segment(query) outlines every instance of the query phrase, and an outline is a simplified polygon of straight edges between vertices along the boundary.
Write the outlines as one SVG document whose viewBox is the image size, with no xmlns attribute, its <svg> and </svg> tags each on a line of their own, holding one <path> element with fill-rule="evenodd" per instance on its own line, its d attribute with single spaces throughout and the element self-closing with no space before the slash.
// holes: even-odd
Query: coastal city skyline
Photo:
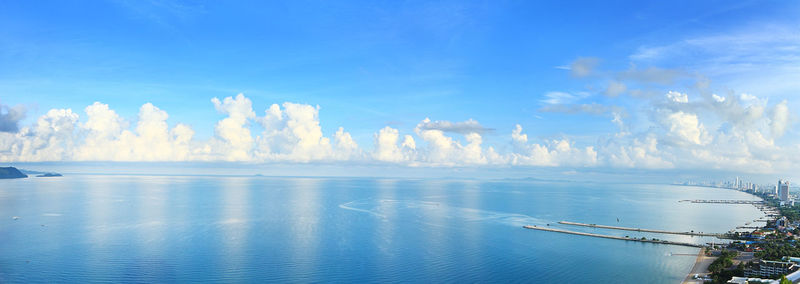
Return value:
<svg viewBox="0 0 800 284">
<path fill-rule="evenodd" d="M 0 54 L 7 63 L 0 82 L 0 160 L 4 162 L 115 161 L 171 161 L 288 164 L 377 164 L 400 168 L 555 168 L 622 171 L 631 169 L 691 173 L 697 170 L 799 177 L 791 167 L 800 161 L 800 146 L 794 124 L 798 102 L 793 99 L 798 80 L 791 80 L 798 63 L 795 4 L 777 2 L 767 6 L 749 2 L 727 7 L 693 2 L 686 10 L 663 4 L 630 3 L 632 12 L 605 15 L 604 25 L 561 24 L 576 41 L 567 39 L 544 23 L 559 20 L 563 15 L 548 13 L 539 18 L 509 10 L 535 11 L 534 4 L 506 3 L 487 9 L 475 3 L 409 3 L 394 7 L 370 6 L 377 14 L 355 16 L 353 22 L 336 22 L 334 31 L 318 22 L 295 21 L 272 13 L 281 6 L 258 4 L 268 21 L 256 14 L 242 17 L 235 23 L 220 21 L 233 11 L 210 3 L 205 4 L 122 1 L 84 7 L 58 4 L 42 7 L 29 3 L 7 3 L 2 11 L 3 39 L 10 44 L 0 46 Z M 326 19 L 362 13 L 354 4 L 330 4 L 331 16 L 315 8 L 303 12 Z M 84 13 L 103 13 L 102 25 L 91 25 L 77 19 Z M 216 61 L 200 52 L 209 49 L 228 58 L 232 65 Z M 287 31 L 298 31 L 286 46 L 272 44 Z M 294 62 L 284 62 L 275 55 L 295 51 Z M 225 49 L 210 39 L 226 37 L 232 43 Z M 575 7 L 571 12 L 590 13 L 593 7 Z M 135 42 L 120 32 L 137 30 Z M 322 46 L 305 46 L 310 42 L 322 42 Z"/>
</svg>

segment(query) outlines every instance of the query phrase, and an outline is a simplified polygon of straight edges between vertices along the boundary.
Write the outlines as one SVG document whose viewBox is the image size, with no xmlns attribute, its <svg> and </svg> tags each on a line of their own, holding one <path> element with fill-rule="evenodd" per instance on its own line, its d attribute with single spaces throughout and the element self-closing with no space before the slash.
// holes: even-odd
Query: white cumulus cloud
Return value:
<svg viewBox="0 0 800 284">
<path fill-rule="evenodd" d="M 249 120 L 255 118 L 255 113 L 252 108 L 252 102 L 241 93 L 235 97 L 227 97 L 220 101 L 217 97 L 211 100 L 214 105 L 215 109 L 219 112 L 227 115 L 227 117 L 219 121 L 215 127 L 215 131 L 216 137 L 220 140 L 211 141 L 211 145 L 206 150 L 209 154 L 216 155 L 221 155 L 222 159 L 230 161 L 246 161 L 252 159 L 252 152 L 254 140 L 248 127 Z"/>
<path fill-rule="evenodd" d="M 699 122 L 698 115 L 686 113 L 679 111 L 668 115 L 665 119 L 665 122 L 671 136 L 676 137 L 679 141 L 699 145 L 703 145 L 708 143 L 708 135 L 703 124 Z"/>
<path fill-rule="evenodd" d="M 772 113 L 770 124 L 772 136 L 776 138 L 780 138 L 785 132 L 789 125 L 789 113 L 788 102 L 785 100 L 780 103 L 774 106 Z"/>
<path fill-rule="evenodd" d="M 399 130 L 386 126 L 380 130 L 374 135 L 375 141 L 375 146 L 372 155 L 373 158 L 379 161 L 392 162 L 406 162 L 411 161 L 416 150 L 416 144 L 414 140 L 410 135 L 406 135 L 402 144 L 398 145 L 400 137 Z"/>
<path fill-rule="evenodd" d="M 667 93 L 667 97 L 670 101 L 678 103 L 688 103 L 688 95 L 684 93 L 681 93 L 673 91 L 670 91 Z"/>
<path fill-rule="evenodd" d="M 510 163 L 514 165 L 555 166 L 592 166 L 596 164 L 598 160 L 598 154 L 592 146 L 582 148 L 574 147 L 570 141 L 566 139 L 557 139 L 549 141 L 545 144 L 539 144 L 537 143 L 529 144 L 527 134 L 522 134 L 522 126 L 516 125 L 511 135 L 514 152 L 510 156 Z"/>
</svg>

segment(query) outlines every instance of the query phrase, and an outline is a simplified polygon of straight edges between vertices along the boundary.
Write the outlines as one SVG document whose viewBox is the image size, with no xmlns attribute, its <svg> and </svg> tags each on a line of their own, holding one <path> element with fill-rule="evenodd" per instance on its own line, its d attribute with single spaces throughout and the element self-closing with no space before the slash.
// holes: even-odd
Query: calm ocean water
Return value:
<svg viewBox="0 0 800 284">
<path fill-rule="evenodd" d="M 697 254 L 697 248 L 619 241 L 521 229 L 521 225 L 548 225 L 562 220 L 591 223 L 682 231 L 724 232 L 763 215 L 752 206 L 680 203 L 681 199 L 754 199 L 750 195 L 729 190 L 681 186 L 500 181 L 425 180 L 337 178 L 197 177 L 106 176 L 77 175 L 60 178 L 35 178 L 0 181 L 0 282 L 444 282 L 512 282 L 679 283 L 691 269 L 696 256 L 675 254 Z M 618 235 L 642 236 L 701 243 L 710 239 L 559 226 L 568 229 Z"/>
</svg>

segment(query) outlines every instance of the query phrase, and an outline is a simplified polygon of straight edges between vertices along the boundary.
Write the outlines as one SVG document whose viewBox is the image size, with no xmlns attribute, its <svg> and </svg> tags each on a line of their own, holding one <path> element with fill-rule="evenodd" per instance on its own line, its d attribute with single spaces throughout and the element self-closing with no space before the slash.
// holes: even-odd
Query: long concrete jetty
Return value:
<svg viewBox="0 0 800 284">
<path fill-rule="evenodd" d="M 683 235 L 696 236 L 702 236 L 723 237 L 723 234 L 712 233 L 692 232 L 681 232 L 647 229 L 635 228 L 612 226 L 580 223 L 564 221 L 560 221 L 559 224 L 579 226 L 598 228 L 606 229 L 621 230 L 630 231 L 645 232 L 667 234 Z"/>
<path fill-rule="evenodd" d="M 704 248 L 704 245 L 690 243 L 676 242 L 664 240 L 660 240 L 639 238 L 635 238 L 623 237 L 607 235 L 588 233 L 578 232 L 560 229 L 534 226 L 527 225 L 523 228 L 529 229 L 545 231 L 562 233 L 569 234 L 586 236 L 611 239 L 640 242 L 661 244 L 676 245 Z"/>
</svg>

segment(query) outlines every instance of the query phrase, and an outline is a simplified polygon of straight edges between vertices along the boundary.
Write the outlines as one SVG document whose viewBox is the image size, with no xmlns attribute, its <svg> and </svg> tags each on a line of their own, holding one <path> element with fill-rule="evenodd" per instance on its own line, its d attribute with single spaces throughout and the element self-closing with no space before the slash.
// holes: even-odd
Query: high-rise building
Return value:
<svg viewBox="0 0 800 284">
<path fill-rule="evenodd" d="M 781 201 L 788 202 L 789 200 L 789 182 L 787 181 L 779 180 L 778 183 L 778 195 Z"/>
</svg>

